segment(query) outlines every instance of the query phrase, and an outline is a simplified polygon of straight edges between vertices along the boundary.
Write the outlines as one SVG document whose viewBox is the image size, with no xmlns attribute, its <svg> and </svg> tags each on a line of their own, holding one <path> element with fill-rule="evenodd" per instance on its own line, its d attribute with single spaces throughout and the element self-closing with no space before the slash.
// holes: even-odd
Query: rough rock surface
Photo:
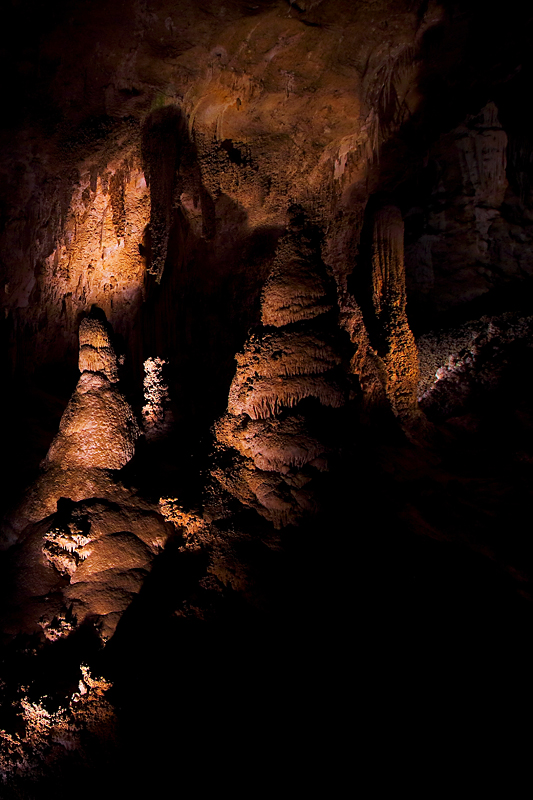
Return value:
<svg viewBox="0 0 533 800">
<path fill-rule="evenodd" d="M 404 234 L 403 221 L 399 209 L 388 205 L 376 213 L 374 220 L 374 228 L 372 258 L 372 302 L 377 325 L 377 351 L 383 362 L 386 374 L 385 391 L 394 413 L 400 417 L 416 413 L 416 391 L 418 384 L 418 361 L 416 345 L 407 319 L 406 307 L 404 251 Z"/>
<path fill-rule="evenodd" d="M 20 711 L 21 729 L 15 733 L 0 732 L 0 750 L 2 761 L 0 784 L 5 795 L 17 784 L 20 796 L 28 796 L 42 790 L 38 779 L 49 772 L 61 771 L 66 752 L 75 755 L 75 769 L 82 770 L 86 762 L 86 754 L 94 749 L 94 755 L 104 767 L 116 747 L 117 732 L 117 720 L 113 707 L 106 696 L 112 684 L 101 677 L 94 677 L 87 665 L 81 665 L 77 690 L 72 693 L 66 706 L 57 710 L 46 708 L 46 698 L 36 701 L 22 694 L 14 703 Z"/>
<path fill-rule="evenodd" d="M 118 365 L 105 318 L 96 312 L 80 322 L 79 343 L 79 366 L 81 374 L 74 392 L 61 419 L 58 433 L 41 465 L 41 473 L 34 484 L 28 489 L 23 503 L 12 512 L 7 520 L 6 532 L 10 528 L 19 534 L 28 523 L 39 520 L 53 512 L 60 497 L 69 497 L 76 501 L 99 494 L 103 496 L 114 490 L 112 472 L 125 466 L 133 456 L 140 429 L 130 405 L 118 388 Z M 6 533 L 9 539 L 12 534 Z"/>
<path fill-rule="evenodd" d="M 122 491 L 115 494 L 113 500 L 96 498 L 75 503 L 65 499 L 58 504 L 58 511 L 44 520 L 29 526 L 23 532 L 23 544 L 11 552 L 8 561 L 9 604 L 3 614 L 3 631 L 12 636 L 18 633 L 33 634 L 41 629 L 47 639 L 54 640 L 70 634 L 78 627 L 90 622 L 104 642 L 111 637 L 122 614 L 139 591 L 156 555 L 162 550 L 172 530 L 161 517 L 156 507 Z"/>
<path fill-rule="evenodd" d="M 292 207 L 286 235 L 281 239 L 271 273 L 264 286 L 261 299 L 262 328 L 251 333 L 242 352 L 236 356 L 237 370 L 229 391 L 228 413 L 217 422 L 214 429 L 217 443 L 230 456 L 230 465 L 218 465 L 213 473 L 222 486 L 247 506 L 251 506 L 277 526 L 294 522 L 316 507 L 311 484 L 317 473 L 327 469 L 327 454 L 331 447 L 312 432 L 313 427 L 320 429 L 320 418 L 324 416 L 324 408 L 339 409 L 346 403 L 348 386 L 342 370 L 342 338 L 335 332 L 336 302 L 332 283 L 321 261 L 316 233 L 307 221 L 301 207 Z M 303 400 L 313 400 L 318 406 L 298 413 L 299 406 Z"/>
<path fill-rule="evenodd" d="M 496 317 L 484 317 L 477 321 L 467 323 L 458 329 L 427 335 L 418 341 L 425 374 L 419 389 L 421 407 L 433 418 L 440 419 L 458 417 L 479 405 L 483 397 L 487 401 L 495 390 L 504 387 L 507 375 L 517 362 L 521 350 L 531 350 L 533 318 L 515 313 L 509 313 Z"/>
<path fill-rule="evenodd" d="M 533 274 L 530 212 L 521 206 L 519 183 L 522 179 L 520 170 L 516 175 L 516 165 L 507 163 L 509 152 L 513 159 L 518 157 L 501 122 L 498 106 L 492 100 L 474 113 L 468 114 L 462 123 L 443 135 L 434 143 L 428 156 L 428 181 L 431 187 L 426 208 L 414 207 L 408 213 L 410 228 L 419 230 L 416 239 L 411 239 L 406 248 L 408 286 L 412 303 L 425 304 L 431 314 L 440 314 L 505 286 L 514 280 L 522 281 Z"/>
<path fill-rule="evenodd" d="M 165 544 L 170 530 L 154 506 L 141 500 L 115 481 L 114 472 L 125 466 L 133 456 L 139 429 L 131 408 L 118 389 L 118 365 L 105 319 L 95 313 L 80 323 L 80 379 L 62 418 L 59 430 L 43 463 L 42 473 L 27 493 L 24 503 L 12 515 L 11 533 L 16 535 L 15 547 L 10 548 L 6 563 L 10 590 L 7 610 L 3 617 L 3 631 L 11 635 L 22 632 L 33 634 L 41 627 L 46 638 L 53 640 L 67 635 L 90 619 L 104 642 L 111 637 L 121 616 L 140 589 L 155 557 Z"/>
</svg>

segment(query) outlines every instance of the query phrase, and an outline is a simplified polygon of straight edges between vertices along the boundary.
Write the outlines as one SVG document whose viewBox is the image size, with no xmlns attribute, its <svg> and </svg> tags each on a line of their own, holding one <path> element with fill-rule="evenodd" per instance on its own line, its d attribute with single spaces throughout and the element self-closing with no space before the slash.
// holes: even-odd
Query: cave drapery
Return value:
<svg viewBox="0 0 533 800">
<path fill-rule="evenodd" d="M 453 650 L 472 627 L 498 641 L 512 629 L 526 637 L 531 613 L 533 565 L 528 524 L 533 482 L 533 406 L 528 382 L 533 326 L 533 118 L 527 98 L 533 75 L 529 41 L 533 17 L 517 2 L 493 15 L 481 3 L 458 0 L 269 0 L 186 3 L 175 0 L 62 0 L 49 8 L 34 0 L 9 0 L 1 59 L 6 86 L 0 155 L 0 225 L 2 402 L 5 433 L 0 565 L 2 790 L 8 798 L 44 797 L 52 785 L 67 787 L 74 774 L 95 775 L 95 763 L 108 772 L 110 785 L 136 754 L 146 763 L 159 752 L 150 731 L 163 729 L 170 713 L 180 717 L 181 733 L 163 737 L 170 748 L 186 730 L 216 746 L 203 725 L 225 693 L 233 699 L 231 730 L 245 752 L 243 730 L 278 731 L 283 750 L 291 736 L 278 728 L 291 706 L 301 736 L 337 719 L 328 684 L 349 685 L 350 642 L 370 642 L 376 629 L 426 646 L 434 632 Z M 314 722 L 305 698 L 315 692 Z"/>
</svg>

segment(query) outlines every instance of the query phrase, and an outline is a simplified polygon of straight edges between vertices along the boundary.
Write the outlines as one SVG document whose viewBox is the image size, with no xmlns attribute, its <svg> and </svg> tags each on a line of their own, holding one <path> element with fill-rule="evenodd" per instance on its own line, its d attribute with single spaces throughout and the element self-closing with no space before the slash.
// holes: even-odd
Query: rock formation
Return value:
<svg viewBox="0 0 533 800">
<path fill-rule="evenodd" d="M 52 640 L 67 636 L 89 619 L 105 642 L 110 638 L 120 617 L 140 589 L 154 558 L 164 545 L 171 529 L 163 520 L 156 507 L 138 498 L 116 480 L 115 473 L 127 464 L 133 456 L 140 431 L 131 407 L 118 388 L 118 363 L 105 319 L 97 310 L 80 322 L 79 341 L 79 367 L 81 376 L 61 420 L 59 430 L 42 465 L 42 473 L 12 516 L 11 532 L 21 544 L 13 549 L 8 559 L 8 581 L 12 587 L 7 610 L 3 618 L 3 631 L 13 635 L 18 632 L 32 633 L 41 628 L 46 638 Z"/>
<path fill-rule="evenodd" d="M 531 337 L 533 330 L 533 318 L 515 312 L 492 317 L 485 317 L 442 332 L 435 331 L 420 338 L 421 360 L 423 370 L 419 387 L 419 401 L 422 409 L 433 419 L 440 420 L 453 418 L 456 424 L 475 425 L 475 412 L 490 402 L 498 392 L 510 391 L 509 375 L 517 363 L 526 359 L 531 348 Z"/>
<path fill-rule="evenodd" d="M 81 375 L 74 393 L 61 420 L 59 431 L 44 461 L 45 468 L 59 464 L 63 470 L 78 468 L 115 470 L 120 469 L 132 458 L 140 431 L 130 406 L 117 387 L 118 379 L 117 357 L 111 344 L 106 324 L 100 319 L 88 317 L 81 322 L 79 333 L 79 368 Z"/>
<path fill-rule="evenodd" d="M 279 752 L 343 727 L 319 711 L 345 707 L 332 700 L 353 628 L 369 623 L 357 646 L 388 664 L 390 641 L 426 643 L 430 631 L 457 650 L 458 631 L 506 629 L 520 619 L 515 642 L 528 642 L 533 591 L 533 554 L 527 527 L 533 496 L 533 407 L 528 379 L 533 367 L 533 124 L 528 100 L 533 79 L 529 9 L 523 2 L 492 15 L 482 3 L 411 0 L 201 0 L 135 0 L 45 3 L 10 0 L 2 10 L 3 124 L 0 133 L 0 359 L 4 467 L 0 508 L 0 740 L 7 772 L 0 774 L 2 800 L 80 794 L 86 776 L 95 776 L 88 797 L 110 790 L 135 797 L 144 764 L 150 788 L 165 763 L 173 773 L 159 794 L 183 778 L 189 751 L 203 763 L 224 744 L 252 767 L 275 744 Z M 118 715 L 119 758 L 105 745 Z M 160 750 L 169 719 L 175 721 L 167 759 Z M 99 768 L 105 755 L 117 781 L 108 785 Z M 230 713 L 218 712 L 222 693 Z"/>
<path fill-rule="evenodd" d="M 46 639 L 53 641 L 69 635 L 81 626 L 90 624 L 104 643 L 111 637 L 122 615 L 140 590 L 156 556 L 161 552 L 173 528 L 162 520 L 157 507 L 118 487 L 114 493 L 108 485 L 106 498 L 95 497 L 75 503 L 67 498 L 60 499 L 55 513 L 25 528 L 21 545 L 10 554 L 7 564 L 9 598 L 2 615 L 2 630 L 11 637 L 18 633 L 34 634 L 41 631 Z"/>
<path fill-rule="evenodd" d="M 377 351 L 384 364 L 386 375 L 385 391 L 394 413 L 401 418 L 416 413 L 416 393 L 418 385 L 418 360 L 416 344 L 406 316 L 405 272 L 404 257 L 404 228 L 400 210 L 392 206 L 386 206 L 377 212 L 374 219 L 372 258 L 372 300 L 377 332 Z"/>
<path fill-rule="evenodd" d="M 361 392 L 361 410 L 364 415 L 394 415 L 409 436 L 420 434 L 424 424 L 417 407 L 417 393 L 419 369 L 417 346 L 407 318 L 406 302 L 404 250 L 404 225 L 400 210 L 396 206 L 382 206 L 371 215 L 372 234 L 369 258 L 370 264 L 357 263 L 354 272 L 361 274 L 368 270 L 369 280 L 360 279 L 362 308 L 353 294 L 346 290 L 340 296 L 340 323 L 349 336 L 352 348 L 350 370 L 357 378 Z"/>
<path fill-rule="evenodd" d="M 509 156 L 518 158 L 517 143 L 510 140 L 500 121 L 500 111 L 496 102 L 492 101 L 467 115 L 461 123 L 439 137 L 428 154 L 428 191 L 423 212 L 419 202 L 407 212 L 410 224 L 417 232 L 406 248 L 406 261 L 411 305 L 425 306 L 429 314 L 437 314 L 482 296 L 497 286 L 503 287 L 513 277 L 532 275 L 533 270 L 530 224 L 519 199 L 523 173 L 520 167 L 506 163 Z M 427 326 L 434 327 L 430 317 Z"/>
<path fill-rule="evenodd" d="M 329 409 L 340 409 L 347 400 L 347 383 L 341 367 L 341 336 L 335 332 L 336 302 L 333 285 L 320 258 L 316 233 L 306 220 L 301 207 L 292 207 L 289 212 L 289 223 L 286 234 L 280 242 L 272 270 L 262 291 L 261 302 L 262 325 L 250 334 L 241 353 L 236 356 L 237 369 L 229 391 L 228 411 L 215 425 L 216 441 L 229 458 L 229 465 L 216 467 L 214 474 L 222 486 L 247 506 L 251 506 L 277 526 L 294 522 L 314 508 L 313 481 L 319 472 L 326 470 L 332 441 L 325 443 L 321 428 Z M 312 405 L 305 406 L 301 401 L 311 401 Z"/>
<path fill-rule="evenodd" d="M 59 498 L 68 497 L 75 501 L 94 496 L 107 496 L 109 491 L 115 492 L 113 471 L 119 470 L 129 462 L 135 451 L 135 443 L 141 432 L 130 405 L 118 388 L 118 365 L 105 318 L 97 311 L 80 322 L 79 341 L 79 369 L 81 374 L 74 392 L 62 416 L 58 432 L 41 464 L 41 474 L 27 492 L 23 503 L 7 518 L 4 535 L 8 542 L 18 538 L 28 523 L 42 519 L 54 511 Z"/>
</svg>

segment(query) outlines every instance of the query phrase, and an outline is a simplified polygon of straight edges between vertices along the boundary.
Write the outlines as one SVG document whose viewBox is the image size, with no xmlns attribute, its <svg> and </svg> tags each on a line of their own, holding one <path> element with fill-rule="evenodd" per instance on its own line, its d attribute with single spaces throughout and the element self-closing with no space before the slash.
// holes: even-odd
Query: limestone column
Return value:
<svg viewBox="0 0 533 800">
<path fill-rule="evenodd" d="M 414 337 L 410 329 L 406 313 L 405 269 L 404 258 L 404 224 L 399 209 L 394 206 L 386 206 L 377 212 L 374 219 L 372 255 L 372 302 L 378 330 L 377 350 L 385 366 L 386 378 L 385 391 L 394 413 L 401 418 L 414 414 L 417 410 L 416 394 L 419 377 L 418 356 Z"/>
</svg>

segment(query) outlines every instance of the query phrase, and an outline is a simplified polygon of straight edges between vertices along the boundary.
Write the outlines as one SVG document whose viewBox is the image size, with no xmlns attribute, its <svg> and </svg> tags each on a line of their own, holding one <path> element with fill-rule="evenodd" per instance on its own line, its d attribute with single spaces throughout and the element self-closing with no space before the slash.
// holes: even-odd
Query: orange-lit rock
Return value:
<svg viewBox="0 0 533 800">
<path fill-rule="evenodd" d="M 93 620 L 104 642 L 110 638 L 122 614 L 140 589 L 154 558 L 164 545 L 171 530 L 154 506 L 141 500 L 117 482 L 114 474 L 132 458 L 140 431 L 131 407 L 118 389 L 118 366 L 105 317 L 95 312 L 81 322 L 79 336 L 79 366 L 82 374 L 61 421 L 59 430 L 42 465 L 42 474 L 28 491 L 22 506 L 15 510 L 10 533 L 24 541 L 22 547 L 9 561 L 9 575 L 14 584 L 4 622 L 4 631 L 11 633 L 21 630 L 33 633 L 40 626 L 47 638 L 52 639 L 67 635 L 86 619 Z"/>
<path fill-rule="evenodd" d="M 112 471 L 121 469 L 132 458 L 140 431 L 137 421 L 129 404 L 118 388 L 118 365 L 105 318 L 100 314 L 92 315 L 80 322 L 79 366 L 82 375 L 60 421 L 59 431 L 42 463 L 40 476 L 27 491 L 24 501 L 12 514 L 6 528 L 7 541 L 14 533 L 17 537 L 27 524 L 46 517 L 54 511 L 58 498 L 67 497 L 75 501 L 96 495 L 106 496 L 115 489 Z"/>
<path fill-rule="evenodd" d="M 67 635 L 89 619 L 105 642 L 111 637 L 121 616 L 140 589 L 156 555 L 162 550 L 172 530 L 158 512 L 157 506 L 147 503 L 119 486 L 115 490 L 110 480 L 106 488 L 107 499 L 97 497 L 76 503 L 65 498 L 59 503 L 57 512 L 36 523 L 31 524 L 23 531 L 23 546 L 8 556 L 8 580 L 10 588 L 10 598 L 2 614 L 2 629 L 13 636 L 18 632 L 34 633 L 41 630 L 47 638 L 53 640 Z"/>
<path fill-rule="evenodd" d="M 404 248 L 404 230 L 402 218 L 399 209 L 388 206 L 375 213 L 372 261 L 372 297 L 375 317 L 378 325 L 377 344 L 377 351 L 384 363 L 386 375 L 385 391 L 395 414 L 401 417 L 416 413 L 416 397 L 419 375 L 417 349 L 406 315 Z"/>
<path fill-rule="evenodd" d="M 74 468 L 116 470 L 125 466 L 134 454 L 136 441 L 140 433 L 138 424 L 130 406 L 118 389 L 118 364 L 105 320 L 93 316 L 81 321 L 79 334 L 80 348 L 79 361 L 80 379 L 60 423 L 59 433 L 52 444 L 44 462 L 44 467 L 55 465 L 69 471 Z"/>
<path fill-rule="evenodd" d="M 263 327 L 249 336 L 242 353 L 236 355 L 237 369 L 229 391 L 228 413 L 217 422 L 214 429 L 218 447 L 229 449 L 231 461 L 229 466 L 215 468 L 214 475 L 223 487 L 245 504 L 253 507 L 277 526 L 287 524 L 316 509 L 312 489 L 304 488 L 319 472 L 327 468 L 328 447 L 311 433 L 312 419 L 323 407 L 340 408 L 346 403 L 347 389 L 341 370 L 340 339 L 334 332 L 334 309 L 336 305 L 332 284 L 321 261 L 315 232 L 306 220 L 301 208 L 291 207 L 287 232 L 280 243 L 271 275 L 264 286 L 261 299 Z M 315 401 L 318 410 L 307 414 L 292 412 L 305 399 Z"/>
<path fill-rule="evenodd" d="M 205 766 L 211 735 L 217 755 L 226 738 L 231 757 L 247 744 L 256 756 L 269 751 L 267 718 L 275 719 L 278 746 L 342 726 L 320 719 L 320 708 L 335 709 L 330 688 L 343 690 L 346 632 L 364 620 L 382 641 L 425 642 L 430 630 L 446 648 L 446 631 L 489 629 L 523 619 L 533 567 L 527 527 L 533 495 L 533 411 L 530 399 L 533 251 L 533 133 L 528 100 L 533 79 L 528 8 L 510 7 L 492 15 L 482 3 L 397 0 L 201 0 L 97 0 L 52 4 L 10 0 L 2 16 L 3 123 L 0 133 L 0 361 L 5 495 L 0 570 L 1 665 L 0 744 L 6 745 L 0 791 L 22 797 L 141 791 L 139 777 L 145 764 L 151 793 L 164 766 L 183 783 L 190 749 Z M 114 715 L 87 700 L 101 689 L 84 662 L 111 678 L 123 744 L 118 757 L 104 745 Z M 104 765 L 124 772 L 107 784 Z M 170 719 L 169 760 L 161 750 Z M 221 691 L 231 714 L 217 713 Z M 94 730 L 102 749 L 89 752 Z M 515 640 L 527 641 L 530 619 Z M 91 308 L 102 309 L 112 329 Z"/>
</svg>

